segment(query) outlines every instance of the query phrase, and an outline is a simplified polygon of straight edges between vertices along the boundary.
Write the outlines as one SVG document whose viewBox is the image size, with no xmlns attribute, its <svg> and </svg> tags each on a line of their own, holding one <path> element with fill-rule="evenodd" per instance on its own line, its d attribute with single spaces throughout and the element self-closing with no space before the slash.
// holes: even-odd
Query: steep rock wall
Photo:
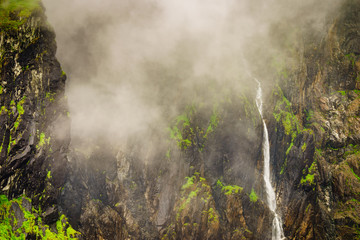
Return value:
<svg viewBox="0 0 360 240">
<path fill-rule="evenodd" d="M 235 94 L 227 101 L 218 104 L 216 108 L 195 106 L 186 107 L 183 114 L 176 118 L 162 135 L 156 129 L 150 134 L 135 136 L 122 146 L 115 146 L 113 142 L 105 140 L 101 143 L 91 143 L 89 154 L 75 151 L 70 154 L 73 163 L 71 176 L 65 185 L 61 198 L 61 205 L 73 226 L 78 226 L 85 239 L 110 238 L 121 239 L 231 239 L 244 236 L 250 239 L 267 239 L 271 234 L 271 217 L 264 200 L 266 196 L 262 188 L 261 165 L 262 159 L 261 152 L 262 126 L 260 116 L 251 95 L 239 97 Z M 145 140 L 141 137 L 151 135 L 151 139 Z"/>
<path fill-rule="evenodd" d="M 20 218 L 10 221 L 14 229 L 22 222 L 30 224 L 18 231 L 24 233 L 26 238 L 45 236 L 46 225 L 54 224 L 59 221 L 60 213 L 58 206 L 58 198 L 67 176 L 68 159 L 66 155 L 70 141 L 70 122 L 65 93 L 65 84 L 66 76 L 55 56 L 56 51 L 55 34 L 52 28 L 47 24 L 42 5 L 37 1 L 21 2 L 0 2 L 1 25 L 0 32 L 0 137 L 0 193 L 11 199 L 19 199 L 8 202 L 5 196 L 1 200 L 2 220 L 8 223 L 6 213 L 14 214 Z M 13 236 L 12 230 L 1 230 L 1 237 L 5 239 Z M 67 222 L 63 216 L 60 224 Z M 19 206 L 23 210 L 24 214 L 19 213 Z M 47 237 L 54 236 L 49 230 Z M 33 222 L 35 217 L 39 217 L 39 221 Z M 8 226 L 3 221 L 4 227 Z"/>
<path fill-rule="evenodd" d="M 292 239 L 355 239 L 359 237 L 359 183 L 359 117 L 359 49 L 360 45 L 359 24 L 360 1 L 345 1 L 337 15 L 328 16 L 329 21 L 322 34 L 309 34 L 310 30 L 302 30 L 302 41 L 294 42 L 294 48 L 299 50 L 291 58 L 297 62 L 296 66 L 287 65 L 283 73 L 278 87 L 273 90 L 268 118 L 270 122 L 271 135 L 272 159 L 280 205 L 283 213 L 285 235 Z"/>
</svg>

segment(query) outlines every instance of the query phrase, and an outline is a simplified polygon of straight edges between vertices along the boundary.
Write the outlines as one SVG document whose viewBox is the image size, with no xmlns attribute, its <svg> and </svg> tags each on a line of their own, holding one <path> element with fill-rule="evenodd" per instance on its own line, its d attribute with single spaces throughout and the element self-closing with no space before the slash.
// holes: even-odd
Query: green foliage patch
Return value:
<svg viewBox="0 0 360 240">
<path fill-rule="evenodd" d="M 274 110 L 273 115 L 277 122 L 281 121 L 284 128 L 284 131 L 286 135 L 291 135 L 292 139 L 295 139 L 296 135 L 301 132 L 302 127 L 298 119 L 293 113 L 291 108 L 291 104 L 287 98 L 284 95 L 280 87 L 278 87 L 278 88 L 274 93 L 274 95 L 278 97 L 279 100 L 277 102 Z"/>
<path fill-rule="evenodd" d="M 294 145 L 296 138 L 302 133 L 306 132 L 309 134 L 314 134 L 312 129 L 304 128 L 297 116 L 293 113 L 290 101 L 285 97 L 280 87 L 278 85 L 276 90 L 274 90 L 273 95 L 277 100 L 276 105 L 274 109 L 273 115 L 276 121 L 283 126 L 285 135 L 291 136 L 291 140 L 290 144 L 285 153 L 286 157 L 283 164 L 281 168 L 280 174 L 283 174 L 287 165 L 287 156 L 290 152 Z M 314 112 L 311 110 L 305 111 L 306 115 L 306 121 L 309 122 L 313 118 Z M 304 143 L 301 148 L 304 153 L 306 149 L 306 143 Z"/>
<path fill-rule="evenodd" d="M 37 150 L 38 149 L 42 148 L 45 144 L 49 145 L 50 143 L 50 137 L 46 138 L 45 133 L 43 132 L 41 132 L 39 136 L 39 140 L 37 145 L 36 146 Z"/>
<path fill-rule="evenodd" d="M 350 167 L 350 169 L 353 175 L 360 181 L 360 177 L 355 173 L 353 168 Z"/>
<path fill-rule="evenodd" d="M 257 194 L 256 193 L 253 188 L 252 188 L 251 192 L 249 196 L 251 202 L 257 202 L 258 198 Z"/>
<path fill-rule="evenodd" d="M 213 223 L 211 222 L 218 223 L 219 221 L 218 216 L 214 209 L 213 208 L 209 208 L 209 210 L 207 211 L 203 211 L 203 213 L 207 214 L 208 220 L 209 223 Z"/>
<path fill-rule="evenodd" d="M 237 194 L 242 192 L 243 188 L 239 186 L 235 185 L 224 185 L 219 179 L 217 182 L 217 186 L 221 188 L 222 192 L 224 192 L 225 195 Z"/>
<path fill-rule="evenodd" d="M 42 222 L 41 211 L 34 208 L 33 207 L 30 211 L 23 206 L 23 201 L 25 200 L 31 202 L 30 198 L 22 197 L 16 199 L 10 200 L 4 195 L 0 195 L 0 239 L 23 240 L 30 238 L 33 239 L 37 239 L 66 240 L 77 239 L 80 233 L 73 229 L 68 222 L 66 217 L 63 215 L 61 215 L 56 223 L 56 233 L 52 228 Z M 15 205 L 19 206 L 24 219 L 20 227 L 20 219 L 17 219 L 13 208 Z"/>
<path fill-rule="evenodd" d="M 40 4 L 40 0 L 4 0 L 0 2 L 0 31 L 4 30 L 13 29 L 17 29 L 22 25 L 25 23 L 26 18 L 30 16 L 32 12 L 36 10 L 41 8 Z"/>
<path fill-rule="evenodd" d="M 307 145 L 305 141 L 303 145 L 301 148 L 302 152 L 305 152 Z"/>
<path fill-rule="evenodd" d="M 196 123 L 195 119 L 197 111 L 194 105 L 186 107 L 185 113 L 178 116 L 175 120 L 173 126 L 168 128 L 170 135 L 170 139 L 175 140 L 178 146 L 181 150 L 185 150 L 192 146 L 197 147 L 199 151 L 202 151 L 205 146 L 206 141 L 211 133 L 213 133 L 218 125 L 219 119 L 216 105 L 215 105 L 211 116 L 205 128 L 201 123 Z"/>
<path fill-rule="evenodd" d="M 300 180 L 300 182 L 302 185 L 307 184 L 312 185 L 316 184 L 314 183 L 315 173 L 316 161 L 314 161 L 308 169 L 308 174 Z"/>
<path fill-rule="evenodd" d="M 207 203 L 211 196 L 211 190 L 210 186 L 206 183 L 206 179 L 201 177 L 199 173 L 195 172 L 193 176 L 189 177 L 186 177 L 186 182 L 182 187 L 181 195 L 182 195 L 181 201 L 180 201 L 177 209 L 176 220 L 178 220 L 184 210 L 189 208 L 190 204 L 193 200 L 196 200 L 201 194 L 201 200 L 206 203 Z"/>
<path fill-rule="evenodd" d="M 195 178 L 195 176 L 191 176 L 193 177 L 186 177 L 187 181 L 182 187 L 182 190 L 185 190 L 192 186 L 193 186 Z"/>
</svg>

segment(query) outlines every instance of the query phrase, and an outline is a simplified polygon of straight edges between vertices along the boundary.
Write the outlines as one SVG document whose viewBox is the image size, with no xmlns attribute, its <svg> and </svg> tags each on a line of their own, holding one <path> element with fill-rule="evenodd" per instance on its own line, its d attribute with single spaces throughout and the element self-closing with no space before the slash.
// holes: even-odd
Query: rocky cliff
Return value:
<svg viewBox="0 0 360 240">
<path fill-rule="evenodd" d="M 59 232 L 66 229 L 67 224 L 65 216 L 60 216 L 58 205 L 58 199 L 66 178 L 68 162 L 67 155 L 70 138 L 70 122 L 68 116 L 66 96 L 64 92 L 66 76 L 55 57 L 56 47 L 54 32 L 46 22 L 43 8 L 38 1 L 26 1 L 19 3 L 15 1 L 1 2 L 0 45 L 1 62 L 0 67 L 1 82 L 0 91 L 1 110 L 0 117 L 1 127 L 0 131 L 1 141 L 0 174 L 2 221 L 0 235 L 2 239 L 25 239 L 31 239 L 56 235 L 50 229 L 49 225 L 58 225 L 58 237 L 66 236 L 66 232 Z M 74 232 L 69 231 L 69 236 L 75 237 Z"/>
<path fill-rule="evenodd" d="M 54 31 L 47 22 L 41 2 L 29 1 L 0 1 L 0 55 L 1 148 L 0 167 L 0 237 L 4 239 L 208 239 L 271 239 L 273 216 L 267 205 L 263 179 L 262 135 L 264 130 L 261 117 L 255 103 L 256 84 L 249 84 L 241 90 L 214 83 L 207 90 L 210 94 L 192 99 L 181 98 L 181 103 L 175 103 L 178 115 L 165 118 L 167 127 L 153 126 L 120 142 L 110 139 L 83 139 L 70 144 L 70 119 L 65 92 L 66 76 L 55 56 L 56 46 Z M 269 130 L 273 184 L 276 190 L 278 211 L 282 218 L 286 239 L 355 239 L 360 237 L 360 177 L 359 152 L 360 46 L 359 23 L 360 1 L 346 0 L 336 14 L 329 16 L 322 32 L 315 33 L 306 28 L 297 31 L 285 42 L 279 42 L 279 48 L 288 50 L 283 64 L 278 68 L 269 67 L 273 84 L 263 114 Z"/>
<path fill-rule="evenodd" d="M 322 33 L 312 34 L 309 29 L 302 30 L 300 35 L 306 36 L 293 41 L 294 47 L 297 51 L 291 55 L 290 59 L 297 64 L 285 64 L 283 71 L 279 75 L 280 81 L 271 94 L 271 102 L 268 106 L 268 119 L 270 123 L 273 170 L 276 181 L 279 202 L 283 212 L 285 235 L 290 239 L 357 239 L 359 235 L 359 183 L 359 101 L 359 49 L 360 45 L 359 30 L 359 1 L 344 1 L 339 11 L 330 17 L 328 23 Z"/>
</svg>

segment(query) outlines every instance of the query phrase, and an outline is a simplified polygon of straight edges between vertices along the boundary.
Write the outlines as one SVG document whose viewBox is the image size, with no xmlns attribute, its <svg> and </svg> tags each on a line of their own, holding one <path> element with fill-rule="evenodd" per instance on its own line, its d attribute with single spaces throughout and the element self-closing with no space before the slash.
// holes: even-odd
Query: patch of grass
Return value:
<svg viewBox="0 0 360 240">
<path fill-rule="evenodd" d="M 29 17 L 33 11 L 34 11 L 41 8 L 40 4 L 40 0 L 4 0 L 0 2 L 0 31 L 6 30 L 13 29 L 17 30 L 19 27 L 25 23 L 25 19 Z"/>
<path fill-rule="evenodd" d="M 289 147 L 288 148 L 286 152 L 286 155 L 288 155 L 292 148 L 294 144 L 292 143 L 294 142 L 291 142 Z"/>
<path fill-rule="evenodd" d="M 55 98 L 54 98 L 56 94 L 54 93 L 47 92 L 45 96 L 46 99 L 50 102 L 51 102 L 55 101 Z"/>
<path fill-rule="evenodd" d="M 45 147 L 45 144 L 49 145 L 50 143 L 50 139 L 51 139 L 50 137 L 46 138 L 45 133 L 41 132 L 39 136 L 39 140 L 37 145 L 36 146 L 37 149 L 39 149 L 43 147 L 44 145 Z"/>
<path fill-rule="evenodd" d="M 360 181 L 360 177 L 354 172 L 353 168 L 350 167 L 351 171 L 356 178 Z"/>
<path fill-rule="evenodd" d="M 307 110 L 309 111 L 305 111 L 306 115 L 306 122 L 310 122 L 312 120 L 314 113 L 314 111 L 312 110 Z"/>
<path fill-rule="evenodd" d="M 301 148 L 302 152 L 305 152 L 307 146 L 305 141 L 303 145 Z"/>
<path fill-rule="evenodd" d="M 241 193 L 241 192 L 243 189 L 242 187 L 234 185 L 226 185 L 228 186 L 223 186 L 222 191 L 226 193 L 223 194 L 227 195 Z"/>
<path fill-rule="evenodd" d="M 207 213 L 208 215 L 208 221 L 209 223 L 213 222 L 218 223 L 218 221 L 219 223 L 218 216 L 213 208 L 209 208 L 209 210 L 208 211 L 204 211 L 203 213 Z"/>
<path fill-rule="evenodd" d="M 315 173 L 316 161 L 314 161 L 308 169 L 308 173 L 305 177 L 300 180 L 300 182 L 302 185 L 307 184 L 312 185 L 316 183 L 314 183 Z"/>
<path fill-rule="evenodd" d="M 181 188 L 183 190 L 185 190 L 194 185 L 195 176 L 191 176 L 193 177 L 186 177 L 187 181 Z"/>
<path fill-rule="evenodd" d="M 252 188 L 251 192 L 249 196 L 251 202 L 257 202 L 258 198 L 258 197 L 253 188 Z"/>
<path fill-rule="evenodd" d="M 209 124 L 207 128 L 206 132 L 204 136 L 204 138 L 207 138 L 210 133 L 214 132 L 214 131 L 218 125 L 219 121 L 218 113 L 217 111 L 217 107 L 215 104 L 213 111 L 213 112 L 210 118 Z"/>
<path fill-rule="evenodd" d="M 178 220 L 181 215 L 183 210 L 188 209 L 189 205 L 193 200 L 196 201 L 199 199 L 199 195 L 201 194 L 201 200 L 206 203 L 210 199 L 211 195 L 211 190 L 210 186 L 206 183 L 206 179 L 201 177 L 199 173 L 197 172 L 196 171 L 192 177 L 186 177 L 187 181 L 186 182 L 182 187 L 182 189 L 181 193 L 182 197 L 177 207 L 176 220 Z"/>
<path fill-rule="evenodd" d="M 219 122 L 219 119 L 216 105 L 214 105 L 213 111 L 211 116 L 206 127 L 204 127 L 205 123 L 196 123 L 196 109 L 194 105 L 188 106 L 183 114 L 178 116 L 175 120 L 173 126 L 168 128 L 168 130 L 170 133 L 170 138 L 176 141 L 178 146 L 181 150 L 185 150 L 192 146 L 193 147 L 197 147 L 198 151 L 202 151 L 208 138 L 210 134 L 214 132 Z"/>
<path fill-rule="evenodd" d="M 309 183 L 311 186 L 314 182 L 314 174 L 307 174 L 306 177 L 301 179 L 300 183 L 302 184 Z"/>
<path fill-rule="evenodd" d="M 224 192 L 225 195 L 237 194 L 242 192 L 243 188 L 239 186 L 235 185 L 225 185 L 220 181 L 222 180 L 218 180 L 217 182 L 217 186 L 221 188 L 222 192 Z"/>
<path fill-rule="evenodd" d="M 346 91 L 338 91 L 342 96 L 346 96 Z"/>
<path fill-rule="evenodd" d="M 41 216 L 41 211 L 34 208 L 33 207 L 30 211 L 23 207 L 23 201 L 31 202 L 30 198 L 23 197 L 17 198 L 19 199 L 8 200 L 5 195 L 0 195 L 0 239 L 24 240 L 26 235 L 35 237 L 33 239 L 48 239 L 55 240 L 57 239 L 62 240 L 66 239 L 71 240 L 79 238 L 80 233 L 73 229 L 68 222 L 67 218 L 62 214 L 56 224 L 56 232 L 52 230 L 52 228 L 47 225 L 43 224 Z M 20 208 L 25 221 L 23 222 L 21 226 L 19 225 L 12 207 L 13 204 L 17 204 Z"/>
<path fill-rule="evenodd" d="M 45 134 L 42 132 L 40 135 L 38 145 L 35 147 L 40 148 L 45 144 Z"/>
<path fill-rule="evenodd" d="M 189 128 L 190 136 L 193 135 L 193 130 L 194 129 L 190 128 L 190 121 L 188 116 L 186 115 L 188 114 L 182 114 L 176 118 L 176 124 L 172 127 L 167 129 L 170 131 L 170 138 L 176 141 L 178 145 L 181 149 L 187 149 L 192 143 L 189 138 L 184 138 L 183 135 L 182 131 L 186 129 L 187 128 Z"/>
<path fill-rule="evenodd" d="M 303 131 L 303 127 L 298 119 L 296 115 L 294 115 L 291 108 L 291 104 L 287 98 L 284 95 L 279 85 L 277 91 L 272 92 L 278 99 L 274 110 L 273 115 L 276 121 L 280 123 L 283 127 L 286 135 L 291 135 L 291 142 L 295 142 L 294 141 L 298 134 L 299 134 Z"/>
</svg>

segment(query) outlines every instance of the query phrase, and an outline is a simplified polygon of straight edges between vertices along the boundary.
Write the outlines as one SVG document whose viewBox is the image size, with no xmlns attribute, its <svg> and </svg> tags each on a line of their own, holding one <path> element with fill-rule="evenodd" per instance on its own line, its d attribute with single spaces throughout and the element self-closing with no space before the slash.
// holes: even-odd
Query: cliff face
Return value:
<svg viewBox="0 0 360 240">
<path fill-rule="evenodd" d="M 0 75 L 1 79 L 0 94 L 1 111 L 0 116 L 1 155 L 0 160 L 0 183 L 1 193 L 5 195 L 10 199 L 16 198 L 19 200 L 8 202 L 2 194 L 1 204 L 3 221 L 0 236 L 5 239 L 16 236 L 31 238 L 32 237 L 49 236 L 53 233 L 44 233 L 50 230 L 45 225 L 53 224 L 60 219 L 58 208 L 58 200 L 60 192 L 66 178 L 68 161 L 66 156 L 70 139 L 70 124 L 67 109 L 67 102 L 64 91 L 66 76 L 62 71 L 59 63 L 55 57 L 56 47 L 54 31 L 47 24 L 42 6 L 36 1 L 24 2 L 23 4 L 11 2 L 1 2 L 0 59 Z M 11 214 L 15 214 L 10 222 L 6 221 Z M 36 232 L 34 220 L 38 226 L 41 230 Z M 13 227 L 6 229 L 8 223 Z"/>
<path fill-rule="evenodd" d="M 0 177 L 0 221 L 4 228 L 0 228 L 0 238 L 18 237 L 29 239 L 72 237 L 90 239 L 271 239 L 272 215 L 267 206 L 263 180 L 262 134 L 263 130 L 262 120 L 255 104 L 255 85 L 240 92 L 232 89 L 219 98 L 190 100 L 177 106 L 181 113 L 168 121 L 168 129 L 152 128 L 146 132 L 135 134 L 123 144 L 107 139 L 83 140 L 83 146 L 70 145 L 70 120 L 65 93 L 66 76 L 55 57 L 56 47 L 54 31 L 47 25 L 43 7 L 36 1 L 18 2 L 1 2 L 0 59 L 1 95 L 0 134 L 1 138 Z M 288 239 L 355 239 L 359 237 L 360 215 L 360 167 L 359 163 L 360 121 L 360 44 L 359 23 L 360 1 L 345 0 L 338 15 L 330 17 L 323 33 L 314 34 L 307 29 L 297 32 L 289 56 L 291 64 L 284 64 L 278 76 L 279 80 L 267 102 L 264 115 L 269 130 L 273 184 L 276 188 L 279 213 L 283 220 L 285 235 Z M 81 232 L 80 236 L 70 225 Z M 219 91 L 224 86 L 213 87 Z"/>
<path fill-rule="evenodd" d="M 271 217 L 264 201 L 265 197 L 262 188 L 262 179 L 259 168 L 261 164 L 261 124 L 260 117 L 254 102 L 250 103 L 247 97 L 234 96 L 216 107 L 201 107 L 194 105 L 185 109 L 183 114 L 176 118 L 169 129 L 161 136 L 156 131 L 151 134 L 151 141 L 146 138 L 147 145 L 138 144 L 145 141 L 142 136 L 136 136 L 119 150 L 113 146 L 111 142 L 105 142 L 94 147 L 94 151 L 88 155 L 78 152 L 71 153 L 73 172 L 65 185 L 61 199 L 61 205 L 73 226 L 78 226 L 85 239 L 96 239 L 100 237 L 120 239 L 126 238 L 133 239 L 217 239 L 222 238 L 229 239 L 244 236 L 250 239 L 267 239 L 271 234 Z M 165 147 L 159 144 L 166 142 Z M 230 111 L 235 108 L 236 112 Z"/>
<path fill-rule="evenodd" d="M 296 67 L 286 65 L 279 84 L 272 93 L 272 104 L 268 105 L 269 113 L 268 118 L 270 122 L 273 164 L 280 204 L 282 209 L 285 228 L 285 235 L 290 239 L 356 239 L 359 235 L 359 183 L 359 118 L 359 72 L 360 68 L 359 55 L 360 42 L 359 27 L 359 1 L 345 1 L 337 15 L 331 17 L 322 37 L 311 36 L 306 29 L 302 34 L 308 37 L 296 46 L 302 50 L 297 52 L 296 56 L 292 56 L 297 62 Z"/>
</svg>

